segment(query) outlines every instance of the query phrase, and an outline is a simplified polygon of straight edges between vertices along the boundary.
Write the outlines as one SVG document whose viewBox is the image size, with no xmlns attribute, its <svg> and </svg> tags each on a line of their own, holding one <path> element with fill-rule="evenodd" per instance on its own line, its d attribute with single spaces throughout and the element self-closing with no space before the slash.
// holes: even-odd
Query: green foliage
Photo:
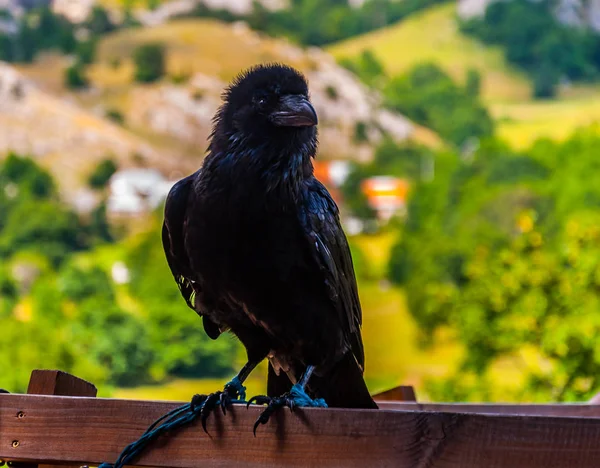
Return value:
<svg viewBox="0 0 600 468">
<path fill-rule="evenodd" d="M 117 109 L 112 108 L 107 110 L 106 115 L 107 118 L 116 123 L 121 125 L 125 123 L 125 118 L 122 112 Z"/>
<path fill-rule="evenodd" d="M 136 66 L 135 75 L 136 81 L 145 83 L 157 81 L 159 79 L 165 74 L 165 53 L 164 46 L 155 42 L 154 44 L 147 44 L 137 47 L 133 53 L 133 58 Z"/>
<path fill-rule="evenodd" d="M 78 42 L 75 50 L 76 62 L 83 65 L 88 65 L 94 62 L 96 54 L 97 41 L 93 38 L 87 40 Z"/>
<path fill-rule="evenodd" d="M 236 342 L 227 336 L 223 336 L 213 342 L 204 332 L 200 318 L 186 306 L 166 264 L 157 225 L 153 230 L 141 238 L 139 243 L 130 253 L 127 263 L 132 266 L 130 288 L 133 295 L 138 298 L 146 311 L 150 327 L 152 347 L 156 354 L 156 361 L 154 365 L 154 375 L 160 377 L 168 374 L 189 377 L 223 376 L 231 373 L 238 346 Z"/>
<path fill-rule="evenodd" d="M 87 246 L 87 240 L 78 217 L 71 211 L 63 206 L 59 202 L 46 200 L 40 201 L 30 199 L 20 202 L 15 208 L 9 212 L 0 235 L 0 256 L 10 256 L 19 250 L 26 249 L 40 253 L 46 256 L 55 264 L 59 264 L 70 252 L 80 250 Z M 29 216 L 22 216 L 25 212 Z"/>
<path fill-rule="evenodd" d="M 48 198 L 54 198 L 57 194 L 57 189 L 53 179 L 49 173 L 41 168 L 31 159 L 26 157 L 22 157 L 14 153 L 10 153 L 0 166 L 0 187 L 14 186 L 17 190 L 16 195 L 23 197 L 32 197 L 37 199 Z"/>
<path fill-rule="evenodd" d="M 367 49 L 362 52 L 359 56 L 354 59 L 349 58 L 341 60 L 340 64 L 354 73 L 361 78 L 362 81 L 369 85 L 374 86 L 378 85 L 385 77 L 385 70 L 383 66 L 371 50 Z"/>
<path fill-rule="evenodd" d="M 4 34 L 0 34 L 0 60 L 8 62 L 12 62 L 15 60 L 15 56 L 14 43 L 10 36 Z"/>
<path fill-rule="evenodd" d="M 479 71 L 475 69 L 469 69 L 467 73 L 466 81 L 465 86 L 465 92 L 470 96 L 474 98 L 478 97 L 480 95 L 481 87 L 481 75 Z"/>
<path fill-rule="evenodd" d="M 433 129 L 444 138 L 457 145 L 462 145 L 472 138 L 480 138 L 492 135 L 494 128 L 492 119 L 485 108 L 472 92 L 455 84 L 452 80 L 441 68 L 434 64 L 422 64 L 415 67 L 405 75 L 392 78 L 385 87 L 384 92 L 387 105 L 421 124 Z"/>
<path fill-rule="evenodd" d="M 56 187 L 52 177 L 31 159 L 10 154 L 0 166 L 0 187 L 4 188 L 0 193 L 0 209 L 2 213 L 0 220 L 0 258 L 6 258 L 22 250 L 37 252 L 45 256 L 55 264 L 60 264 L 69 253 L 86 248 L 89 244 L 89 233 L 74 212 L 62 204 L 58 198 Z"/>
<path fill-rule="evenodd" d="M 368 127 L 366 123 L 362 121 L 360 121 L 356 123 L 354 131 L 354 141 L 358 143 L 364 143 L 368 142 L 369 139 L 368 134 Z"/>
<path fill-rule="evenodd" d="M 3 60 L 21 62 L 31 62 L 39 52 L 47 50 L 59 50 L 64 53 L 72 53 L 78 44 L 74 34 L 75 28 L 67 19 L 59 15 L 54 14 L 49 7 L 42 7 L 30 11 L 21 18 L 17 34 L 13 36 L 2 36 L 0 43 L 0 52 Z"/>
<path fill-rule="evenodd" d="M 115 240 L 111 227 L 108 223 L 106 209 L 106 202 L 103 201 L 92 211 L 89 226 L 90 233 L 100 242 L 111 242 Z"/>
<path fill-rule="evenodd" d="M 64 82 L 66 87 L 70 89 L 80 89 L 85 88 L 89 85 L 89 81 L 85 75 L 85 70 L 83 66 L 79 63 L 75 63 L 67 68 L 65 71 Z"/>
<path fill-rule="evenodd" d="M 339 96 L 337 89 L 332 85 L 328 85 L 325 90 L 328 97 L 330 99 L 335 101 L 336 100 L 340 97 Z"/>
<path fill-rule="evenodd" d="M 353 6 L 345 0 L 293 0 L 285 8 L 275 11 L 268 10 L 259 1 L 254 1 L 252 11 L 246 15 L 237 15 L 223 9 L 212 9 L 201 3 L 188 16 L 210 17 L 229 22 L 244 20 L 255 30 L 262 31 L 275 36 L 285 35 L 302 44 L 320 46 L 371 31 L 399 21 L 411 14 L 445 0 L 406 0 L 400 1 L 368 0 L 359 6 Z"/>
<path fill-rule="evenodd" d="M 179 72 L 181 73 L 177 73 L 170 75 L 170 79 L 172 83 L 177 85 L 187 83 L 190 79 L 190 74 L 186 72 Z"/>
<path fill-rule="evenodd" d="M 89 186 L 95 189 L 103 189 L 106 185 L 112 176 L 117 172 L 118 168 L 117 164 L 111 158 L 106 158 L 99 163 L 94 170 L 90 175 L 88 181 Z"/>
<path fill-rule="evenodd" d="M 563 143 L 540 141 L 528 151 L 517 153 L 495 140 L 485 141 L 468 161 L 453 152 L 436 156 L 436 176 L 433 181 L 418 181 L 412 193 L 402 234 L 392 253 L 389 266 L 390 279 L 405 288 L 410 309 L 420 327 L 425 342 L 432 340 L 438 330 L 449 330 L 467 350 L 455 373 L 430 383 L 429 392 L 434 399 L 451 400 L 488 399 L 498 395 L 498 383 L 491 378 L 492 369 L 508 359 L 524 361 L 523 350 L 529 351 L 520 371 L 521 383 L 502 396 L 519 400 L 582 400 L 597 391 L 600 362 L 595 337 L 599 330 L 598 307 L 600 248 L 600 189 L 598 153 L 600 149 L 600 135 L 592 130 L 580 133 Z"/>
<path fill-rule="evenodd" d="M 146 322 L 137 317 L 123 311 L 112 302 L 102 303 L 93 298 L 82 303 L 79 308 L 79 320 L 73 323 L 73 333 L 79 337 L 81 349 L 89 359 L 108 370 L 107 380 L 113 384 L 121 386 L 131 386 L 147 382 L 149 378 L 149 369 L 152 363 L 154 355 Z"/>
<path fill-rule="evenodd" d="M 116 297 L 112 283 L 104 271 L 97 267 L 83 269 L 68 264 L 59 277 L 59 287 L 63 297 L 77 304 L 78 318 L 70 323 L 74 335 L 78 336 L 78 345 L 88 358 L 107 371 L 107 380 L 116 385 L 125 386 L 147 381 L 149 368 L 153 359 L 153 355 L 146 322 L 120 309 L 116 304 Z"/>
<path fill-rule="evenodd" d="M 111 20 L 108 14 L 107 10 L 96 4 L 92 9 L 90 13 L 89 17 L 85 23 L 90 32 L 94 35 L 99 35 L 107 33 L 115 30 L 116 26 Z"/>
<path fill-rule="evenodd" d="M 40 367 L 59 368 L 90 380 L 105 389 L 111 386 L 128 386 L 159 381 L 171 375 L 202 377 L 230 375 L 240 346 L 226 337 L 212 342 L 203 331 L 199 317 L 185 306 L 166 263 L 160 240 L 160 225 L 155 221 L 151 230 L 120 255 L 131 270 L 131 285 L 115 285 L 106 270 L 116 261 L 111 254 L 109 264 L 90 250 L 90 246 L 113 241 L 103 202 L 84 221 L 60 201 L 53 178 L 30 159 L 10 154 L 0 165 L 0 303 L 0 324 L 4 337 L 0 344 L 0 367 L 11 371 L 4 378 L 3 385 L 12 391 L 23 391 L 31 369 Z M 107 159 L 94 172 L 95 183 L 100 187 L 115 170 L 114 163 Z"/>
<path fill-rule="evenodd" d="M 524 70 L 532 77 L 534 84 L 534 97 L 552 97 L 561 78 L 565 77 L 572 80 L 587 80 L 597 78 L 600 70 L 600 58 L 597 52 L 600 46 L 600 35 L 589 29 L 570 27 L 561 24 L 554 17 L 552 2 L 533 2 L 526 0 L 516 0 L 508 2 L 491 2 L 483 17 L 469 20 L 461 25 L 463 30 L 487 43 L 500 45 L 504 48 L 507 59 Z"/>
<path fill-rule="evenodd" d="M 85 354 L 79 352 L 77 338 L 70 333 L 68 329 L 52 327 L 43 319 L 27 321 L 20 321 L 12 317 L 0 318 L 0 326 L 2 330 L 2 340 L 0 340 L 0 368 L 11 371 L 3 373 L 3 387 L 11 391 L 25 393 L 27 389 L 27 383 L 32 369 L 41 368 L 56 368 L 73 373 L 85 379 L 101 384 L 105 381 L 103 370 L 87 358 Z"/>
<path fill-rule="evenodd" d="M 18 297 L 18 290 L 17 285 L 12 276 L 6 268 L 0 268 L 0 319 L 2 319 L 9 315 L 16 304 Z"/>
</svg>

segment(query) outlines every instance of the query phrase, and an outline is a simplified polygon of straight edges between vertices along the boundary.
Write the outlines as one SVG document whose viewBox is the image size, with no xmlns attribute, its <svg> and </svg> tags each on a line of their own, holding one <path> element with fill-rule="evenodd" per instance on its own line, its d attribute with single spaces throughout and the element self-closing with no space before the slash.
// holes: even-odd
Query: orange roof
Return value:
<svg viewBox="0 0 600 468">
<path fill-rule="evenodd" d="M 315 177 L 324 184 L 326 185 L 331 182 L 330 177 L 329 166 L 328 162 L 318 161 L 314 161 L 313 164 Z"/>
<path fill-rule="evenodd" d="M 373 201 L 378 198 L 391 198 L 405 201 L 407 196 L 409 188 L 409 184 L 406 180 L 394 177 L 386 176 L 376 176 L 363 181 L 361 188 L 369 200 Z"/>
</svg>

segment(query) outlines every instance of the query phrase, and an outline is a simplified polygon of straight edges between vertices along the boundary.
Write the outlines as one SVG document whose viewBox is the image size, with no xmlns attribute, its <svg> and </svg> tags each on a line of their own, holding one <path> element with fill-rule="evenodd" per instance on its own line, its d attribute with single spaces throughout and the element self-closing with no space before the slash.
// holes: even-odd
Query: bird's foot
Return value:
<svg viewBox="0 0 600 468">
<path fill-rule="evenodd" d="M 202 427 L 207 434 L 206 422 L 211 412 L 220 407 L 225 416 L 227 409 L 233 402 L 245 403 L 246 393 L 246 389 L 238 378 L 236 377 L 227 383 L 222 391 L 218 391 L 206 396 L 198 396 L 195 403 L 192 399 L 192 411 L 200 411 L 200 416 Z"/>
<path fill-rule="evenodd" d="M 303 386 L 299 384 L 295 384 L 289 392 L 279 397 L 255 396 L 248 401 L 247 405 L 254 403 L 261 405 L 267 405 L 267 407 L 260 415 L 256 421 L 253 428 L 254 435 L 256 436 L 256 431 L 259 425 L 267 423 L 274 412 L 280 408 L 289 407 L 292 412 L 296 407 L 316 407 L 327 408 L 328 406 L 324 399 L 312 399 L 306 392 Z"/>
</svg>

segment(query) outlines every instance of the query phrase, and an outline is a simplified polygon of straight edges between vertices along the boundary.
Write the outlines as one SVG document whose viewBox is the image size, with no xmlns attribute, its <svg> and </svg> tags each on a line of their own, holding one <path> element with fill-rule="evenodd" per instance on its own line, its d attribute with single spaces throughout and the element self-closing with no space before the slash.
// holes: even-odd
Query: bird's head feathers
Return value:
<svg viewBox="0 0 600 468">
<path fill-rule="evenodd" d="M 280 64 L 266 64 L 253 67 L 239 74 L 223 94 L 223 104 L 216 116 L 213 138 L 225 136 L 229 138 L 234 135 L 257 142 L 280 138 L 288 139 L 299 134 L 309 138 L 316 139 L 317 116 L 309 98 L 307 79 L 299 72 L 288 66 Z"/>
</svg>

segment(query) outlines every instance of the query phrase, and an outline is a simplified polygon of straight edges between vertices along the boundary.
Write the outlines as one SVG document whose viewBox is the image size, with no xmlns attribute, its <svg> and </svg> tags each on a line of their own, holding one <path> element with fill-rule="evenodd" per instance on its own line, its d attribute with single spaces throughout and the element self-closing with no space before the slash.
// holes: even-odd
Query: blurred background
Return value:
<svg viewBox="0 0 600 468">
<path fill-rule="evenodd" d="M 310 80 L 312 97 L 320 117 L 320 152 L 314 168 L 339 203 L 352 249 L 363 307 L 367 382 L 374 393 L 402 384 L 414 385 L 419 399 L 443 401 L 558 401 L 587 399 L 600 389 L 600 130 L 600 0 L 258 0 L 0 0 L 0 387 L 24 392 L 32 368 L 59 368 L 94 382 L 103 396 L 187 400 L 194 393 L 215 391 L 234 374 L 245 356 L 231 336 L 212 341 L 204 334 L 198 317 L 186 307 L 168 270 L 160 241 L 161 209 L 171 185 L 200 166 L 222 89 L 241 69 L 262 62 L 281 61 L 301 69 Z M 264 365 L 249 380 L 249 393 L 265 391 Z"/>
</svg>

